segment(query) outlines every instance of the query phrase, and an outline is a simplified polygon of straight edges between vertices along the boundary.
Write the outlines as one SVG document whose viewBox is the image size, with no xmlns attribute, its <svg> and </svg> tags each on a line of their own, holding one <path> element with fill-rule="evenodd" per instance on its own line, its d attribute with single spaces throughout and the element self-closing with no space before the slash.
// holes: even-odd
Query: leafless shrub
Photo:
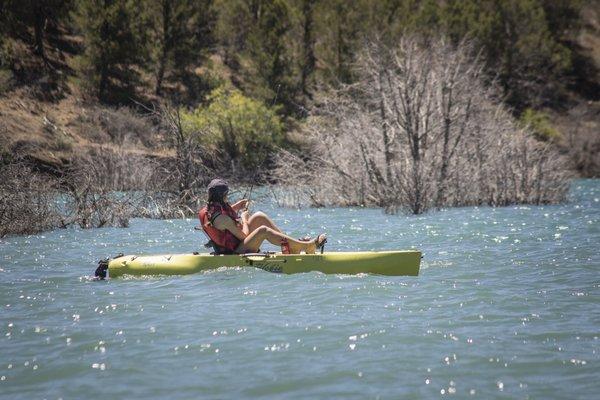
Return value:
<svg viewBox="0 0 600 400">
<path fill-rule="evenodd" d="M 46 115 L 42 119 L 43 129 L 47 136 L 53 139 L 50 144 L 50 148 L 57 151 L 70 152 L 73 148 L 75 142 L 72 135 L 68 132 L 62 128 L 58 126 L 52 118 Z"/>
<path fill-rule="evenodd" d="M 84 123 L 85 129 L 95 129 L 96 132 L 87 132 L 86 136 L 95 138 L 99 142 L 104 142 L 108 141 L 120 145 L 136 145 L 141 144 L 150 148 L 156 145 L 152 133 L 156 128 L 145 118 L 137 113 L 126 107 L 122 107 L 118 109 L 113 109 L 101 107 L 94 107 L 86 112 L 81 118 Z"/>
<path fill-rule="evenodd" d="M 157 167 L 156 163 L 142 156 L 122 151 L 115 152 L 108 149 L 101 149 L 76 156 L 72 161 L 69 169 L 65 172 L 62 186 L 65 191 L 66 202 L 64 208 L 63 226 L 74 224 L 86 228 L 112 226 L 126 227 L 129 223 L 130 218 L 138 215 L 147 197 L 147 190 L 154 188 Z"/>
<path fill-rule="evenodd" d="M 576 107 L 569 111 L 571 119 L 577 124 L 567 124 L 562 131 L 565 137 L 561 146 L 568 155 L 576 169 L 585 177 L 600 177 L 600 104 L 591 105 L 583 104 Z"/>
<path fill-rule="evenodd" d="M 181 203 L 179 197 L 172 193 L 161 191 L 155 192 L 147 192 L 143 202 L 137 212 L 137 216 L 145 218 L 162 219 L 172 219 L 189 217 L 196 214 L 197 210 L 192 209 L 189 205 Z"/>
<path fill-rule="evenodd" d="M 0 238 L 8 235 L 33 234 L 56 227 L 59 223 L 60 218 L 58 214 L 56 202 L 58 192 L 54 182 L 47 177 L 32 170 L 30 166 L 21 160 L 11 161 L 0 158 Z"/>
<path fill-rule="evenodd" d="M 517 124 L 496 98 L 493 86 L 485 85 L 482 63 L 467 41 L 453 47 L 442 40 L 425 44 L 415 37 L 405 37 L 394 50 L 372 42 L 357 60 L 358 83 L 339 90 L 322 93 L 305 127 L 305 134 L 314 139 L 309 158 L 302 158 L 286 151 L 280 154 L 274 177 L 283 183 L 302 189 L 312 205 L 371 205 L 383 207 L 390 212 L 404 209 L 417 214 L 434 207 L 481 204 L 500 205 L 519 203 L 544 203 L 562 201 L 566 193 L 568 175 L 565 160 L 547 146 L 537 142 Z"/>
</svg>

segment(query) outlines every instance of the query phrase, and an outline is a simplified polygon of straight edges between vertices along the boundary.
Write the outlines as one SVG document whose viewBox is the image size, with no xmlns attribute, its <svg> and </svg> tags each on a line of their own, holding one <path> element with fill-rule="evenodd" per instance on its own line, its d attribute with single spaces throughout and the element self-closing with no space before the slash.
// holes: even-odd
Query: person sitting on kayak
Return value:
<svg viewBox="0 0 600 400">
<path fill-rule="evenodd" d="M 264 212 L 256 212 L 250 216 L 248 210 L 248 199 L 243 199 L 231 205 L 227 202 L 228 187 L 227 182 L 221 179 L 213 179 L 208 186 L 208 204 L 199 211 L 199 217 L 202 228 L 211 240 L 217 254 L 238 254 L 258 252 L 261 244 L 266 240 L 275 245 L 281 245 L 284 253 L 298 254 L 303 251 L 308 254 L 314 254 L 317 249 L 322 249 L 326 241 L 326 237 L 323 233 L 313 240 L 296 240 L 283 233 Z M 243 210 L 239 218 L 238 214 L 239 210 Z"/>
</svg>

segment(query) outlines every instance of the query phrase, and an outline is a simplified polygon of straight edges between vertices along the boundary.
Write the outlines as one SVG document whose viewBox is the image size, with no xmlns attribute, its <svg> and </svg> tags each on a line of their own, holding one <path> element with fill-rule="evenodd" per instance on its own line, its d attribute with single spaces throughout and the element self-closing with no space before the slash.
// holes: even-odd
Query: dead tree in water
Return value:
<svg viewBox="0 0 600 400">
<path fill-rule="evenodd" d="M 56 205 L 56 200 L 58 193 L 56 184 L 46 176 L 34 171 L 24 160 L 6 160 L 0 157 L 0 238 L 9 235 L 33 234 L 56 227 L 60 219 Z"/>
<path fill-rule="evenodd" d="M 152 182 L 155 177 L 157 165 L 145 157 L 121 151 L 114 151 L 107 148 L 80 154 L 73 159 L 69 168 L 64 173 L 60 183 L 65 201 L 61 226 L 77 225 L 82 228 L 90 228 L 110 226 L 127 227 L 131 218 L 139 214 L 146 200 L 147 191 L 153 186 Z"/>
<path fill-rule="evenodd" d="M 417 214 L 436 207 L 482 204 L 501 205 L 520 203 L 542 203 L 563 201 L 566 193 L 569 174 L 565 159 L 543 144 L 536 142 L 528 132 L 519 126 L 496 97 L 494 87 L 484 81 L 482 63 L 470 44 L 465 41 L 453 47 L 442 40 L 424 43 L 418 38 L 406 37 L 394 49 L 387 48 L 377 43 L 367 46 L 357 61 L 358 82 L 342 89 L 316 94 L 315 99 L 319 107 L 314 109 L 304 128 L 305 134 L 313 139 L 308 160 L 287 152 L 281 157 L 274 175 L 282 183 L 297 187 L 310 188 L 310 202 L 314 204 L 359 205 L 377 205 L 391 212 L 401 208 Z"/>
<path fill-rule="evenodd" d="M 152 116 L 159 121 L 167 140 L 175 150 L 175 155 L 172 168 L 165 174 L 170 182 L 166 181 L 162 191 L 154 196 L 154 201 L 164 217 L 191 215 L 196 212 L 200 195 L 200 190 L 206 182 L 210 175 L 204 159 L 205 154 L 200 144 L 200 137 L 203 132 L 189 132 L 184 128 L 179 108 L 170 108 L 167 104 L 162 104 L 156 109 L 151 110 Z"/>
<path fill-rule="evenodd" d="M 441 138 L 442 144 L 439 172 L 437 183 L 437 191 L 434 202 L 436 207 L 440 207 L 447 202 L 445 198 L 448 184 L 448 175 L 450 164 L 462 140 L 472 140 L 467 135 L 473 112 L 472 103 L 475 97 L 472 93 L 476 91 L 485 96 L 486 89 L 481 84 L 483 77 L 483 63 L 479 62 L 478 54 L 474 56 L 472 46 L 465 42 L 453 49 L 443 44 L 437 46 L 436 51 L 446 53 L 440 58 L 445 61 L 437 68 L 439 82 L 436 95 L 438 117 L 441 125 L 438 134 Z"/>
<path fill-rule="evenodd" d="M 363 78 L 363 92 L 369 97 L 373 96 L 381 105 L 383 119 L 381 123 L 386 160 L 391 159 L 391 142 L 389 138 L 388 125 L 396 140 L 406 143 L 411 161 L 402 172 L 405 178 L 399 180 L 404 186 L 405 200 L 412 211 L 417 214 L 425 210 L 431 187 L 429 180 L 424 178 L 428 145 L 435 130 L 434 112 L 435 108 L 433 87 L 430 82 L 434 77 L 433 67 L 425 51 L 421 51 L 416 41 L 401 41 L 397 54 L 390 53 L 383 47 L 375 45 L 366 49 L 366 57 L 362 63 L 365 74 Z M 378 69 L 382 71 L 375 75 L 368 73 Z M 376 92 L 371 92 L 371 88 L 376 88 Z"/>
</svg>

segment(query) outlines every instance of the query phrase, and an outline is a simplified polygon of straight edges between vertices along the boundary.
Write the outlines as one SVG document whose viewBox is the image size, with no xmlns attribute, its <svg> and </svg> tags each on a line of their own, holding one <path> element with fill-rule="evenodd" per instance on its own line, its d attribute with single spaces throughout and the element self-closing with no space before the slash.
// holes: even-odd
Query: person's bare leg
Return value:
<svg viewBox="0 0 600 400">
<path fill-rule="evenodd" d="M 281 245 L 282 240 L 287 240 L 290 247 L 290 252 L 294 254 L 298 254 L 302 251 L 309 253 L 315 253 L 316 247 L 316 239 L 307 242 L 303 241 L 299 241 L 290 237 L 267 226 L 260 226 L 248 235 L 244 241 L 240 246 L 241 251 L 257 252 L 261 245 L 265 240 L 277 246 Z"/>
<path fill-rule="evenodd" d="M 263 212 L 256 212 L 249 218 L 248 222 L 249 232 L 253 232 L 261 226 L 266 226 L 276 231 L 276 232 L 283 233 L 281 229 L 277 227 L 273 221 Z"/>
</svg>

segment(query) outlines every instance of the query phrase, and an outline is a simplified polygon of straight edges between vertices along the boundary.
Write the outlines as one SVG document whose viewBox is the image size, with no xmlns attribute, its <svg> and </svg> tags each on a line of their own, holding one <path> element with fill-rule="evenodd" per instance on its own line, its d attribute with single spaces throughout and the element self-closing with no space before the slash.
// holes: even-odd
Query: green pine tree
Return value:
<svg viewBox="0 0 600 400">
<path fill-rule="evenodd" d="M 135 0 L 79 0 L 73 18 L 78 29 L 84 38 L 85 49 L 79 60 L 78 69 L 83 79 L 84 85 L 88 87 L 102 100 L 112 102 L 124 103 L 129 102 L 131 98 L 136 96 L 136 87 L 141 84 L 139 71 L 135 67 L 141 66 L 148 58 L 147 36 L 148 30 L 148 22 L 139 8 L 144 6 Z"/>
<path fill-rule="evenodd" d="M 301 19 L 302 29 L 302 46 L 301 69 L 301 80 L 300 84 L 301 90 L 304 96 L 310 97 L 310 93 L 314 83 L 314 74 L 316 65 L 315 46 L 316 37 L 315 36 L 315 31 L 314 14 L 317 0 L 302 0 L 301 5 L 302 21 Z"/>
<path fill-rule="evenodd" d="M 319 24 L 322 41 L 318 51 L 319 59 L 323 62 L 322 75 L 325 82 L 340 83 L 350 83 L 353 78 L 352 67 L 353 57 L 360 46 L 359 39 L 359 28 L 363 19 L 361 12 L 365 9 L 360 7 L 360 2 L 347 2 L 343 0 L 335 0 L 321 3 L 319 9 Z"/>
<path fill-rule="evenodd" d="M 284 105 L 289 111 L 293 108 L 292 104 L 296 89 L 296 83 L 291 71 L 292 60 L 287 46 L 289 39 L 288 35 L 291 27 L 289 5 L 283 0 L 255 2 L 255 10 L 251 9 L 255 23 L 248 37 L 248 48 L 246 53 L 249 60 L 249 67 L 247 71 L 247 90 L 254 96 L 266 102 L 271 101 L 277 97 L 277 102 Z"/>
<path fill-rule="evenodd" d="M 72 0 L 3 0 L 0 5 L 0 36 L 12 36 L 22 38 L 27 38 L 35 54 L 45 59 L 46 57 L 45 46 L 47 31 L 49 29 L 55 29 L 59 23 L 64 22 L 68 19 L 69 10 L 72 6 Z"/>
<path fill-rule="evenodd" d="M 212 0 L 197 1 L 193 0 L 149 0 L 148 12 L 153 23 L 151 31 L 152 41 L 151 53 L 155 78 L 155 91 L 157 95 L 161 95 L 165 78 L 171 78 L 176 81 L 189 79 L 191 74 L 190 67 L 202 64 L 207 55 L 207 49 L 212 43 L 211 37 L 214 18 L 211 6 Z"/>
<path fill-rule="evenodd" d="M 242 67 L 242 53 L 246 51 L 250 32 L 253 28 L 255 22 L 251 14 L 250 6 L 253 0 L 215 0 L 215 7 L 218 15 L 215 28 L 217 40 L 221 49 L 225 64 L 231 68 L 234 72 L 239 72 Z"/>
</svg>

